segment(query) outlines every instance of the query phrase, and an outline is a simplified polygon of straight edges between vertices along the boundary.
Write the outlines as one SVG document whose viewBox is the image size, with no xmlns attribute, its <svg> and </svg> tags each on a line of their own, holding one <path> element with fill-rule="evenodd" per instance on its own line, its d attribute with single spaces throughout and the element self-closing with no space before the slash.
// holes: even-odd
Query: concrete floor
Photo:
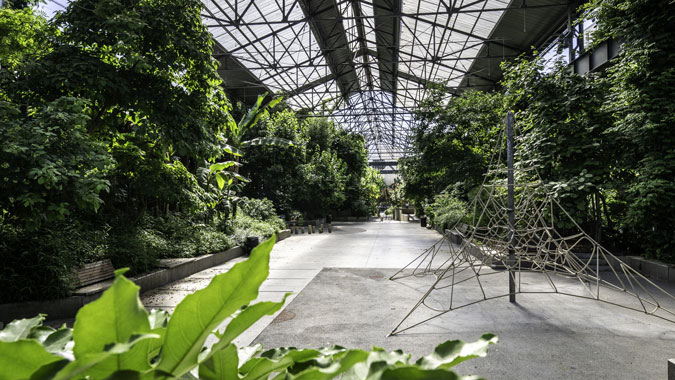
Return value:
<svg viewBox="0 0 675 380">
<path fill-rule="evenodd" d="M 293 292 L 284 309 L 276 315 L 265 318 L 237 340 L 238 345 L 261 343 L 268 348 L 281 346 L 316 347 L 338 344 L 350 347 L 380 346 L 390 350 L 400 348 L 417 356 L 430 353 L 437 344 L 449 339 L 476 340 L 484 331 L 499 335 L 500 342 L 492 347 L 487 357 L 466 362 L 457 367 L 459 374 L 478 374 L 490 379 L 666 379 L 666 360 L 675 356 L 675 324 L 660 319 L 595 301 L 553 294 L 518 295 L 518 303 L 512 305 L 504 297 L 450 312 L 428 323 L 389 338 L 387 334 L 418 300 L 430 284 L 431 278 L 409 278 L 395 282 L 387 280 L 389 276 L 439 239 L 437 232 L 421 228 L 416 223 L 382 222 L 339 224 L 332 234 L 295 235 L 277 244 L 272 252 L 270 277 L 261 287 L 260 300 L 280 300 L 285 292 Z M 185 295 L 206 285 L 212 276 L 230 269 L 238 260 L 201 272 L 176 283 L 144 294 L 143 301 L 147 306 L 172 310 Z M 501 287 L 507 283 L 506 273 L 490 276 L 488 286 Z M 422 308 L 414 315 L 413 322 L 433 315 L 430 310 Z M 457 288 L 456 294 L 470 294 L 471 290 Z M 433 299 L 440 303 L 446 295 L 439 293 Z M 539 279 L 533 277 L 526 279 L 535 284 Z M 675 287 L 662 284 L 674 293 Z"/>
<path fill-rule="evenodd" d="M 440 238 L 437 232 L 421 228 L 415 223 L 390 222 L 354 223 L 343 222 L 334 224 L 332 233 L 295 235 L 276 244 L 272 252 L 270 262 L 270 275 L 261 287 L 258 301 L 280 301 L 287 292 L 293 293 L 286 301 L 287 306 L 308 285 L 323 268 L 394 268 L 403 267 Z M 147 292 L 141 295 L 142 301 L 147 308 L 163 309 L 171 312 L 186 295 L 206 286 L 214 275 L 228 271 L 234 264 L 246 258 L 239 258 L 216 267 L 192 275 L 182 280 Z M 278 314 L 264 317 L 235 341 L 239 345 L 249 345 Z"/>
</svg>

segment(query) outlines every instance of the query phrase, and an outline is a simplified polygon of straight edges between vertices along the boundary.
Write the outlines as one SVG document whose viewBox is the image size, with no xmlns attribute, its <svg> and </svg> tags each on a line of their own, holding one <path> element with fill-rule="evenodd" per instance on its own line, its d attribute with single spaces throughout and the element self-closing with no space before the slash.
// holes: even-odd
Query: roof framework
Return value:
<svg viewBox="0 0 675 380">
<path fill-rule="evenodd" d="M 252 104 L 260 93 L 268 92 L 283 95 L 294 109 L 332 117 L 345 128 L 362 133 L 366 138 L 372 161 L 393 161 L 408 150 L 409 134 L 415 122 L 411 112 L 424 97 L 430 82 L 445 83 L 449 96 L 470 89 L 487 90 L 496 88 L 502 76 L 499 66 L 501 62 L 544 47 L 568 26 L 570 11 L 578 6 L 578 0 L 202 0 L 205 6 L 202 16 L 216 42 L 214 56 L 220 61 L 219 72 L 230 97 Z M 48 6 L 61 6 L 69 0 L 50 0 Z"/>
<path fill-rule="evenodd" d="M 449 95 L 469 89 L 494 89 L 501 77 L 499 62 L 531 51 L 533 46 L 540 47 L 563 27 L 572 2 L 560 0 L 273 0 L 260 1 L 240 0 L 203 0 L 205 7 L 203 17 L 217 43 L 216 57 L 221 61 L 220 71 L 226 87 L 234 97 L 249 102 L 260 93 L 269 92 L 284 95 L 292 107 L 332 117 L 345 128 L 362 133 L 366 138 L 372 160 L 392 160 L 404 153 L 408 147 L 409 132 L 415 122 L 411 112 L 424 97 L 430 82 L 445 83 Z"/>
</svg>

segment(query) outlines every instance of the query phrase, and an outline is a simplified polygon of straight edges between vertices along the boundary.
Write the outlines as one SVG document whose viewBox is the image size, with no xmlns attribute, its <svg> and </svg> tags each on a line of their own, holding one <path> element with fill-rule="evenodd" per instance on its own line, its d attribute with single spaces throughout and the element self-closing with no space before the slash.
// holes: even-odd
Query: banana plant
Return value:
<svg viewBox="0 0 675 380">
<path fill-rule="evenodd" d="M 272 145 L 285 147 L 292 146 L 292 142 L 286 139 L 274 137 L 259 137 L 249 140 L 242 140 L 249 129 L 256 125 L 262 116 L 266 114 L 274 107 L 283 100 L 283 97 L 278 97 L 270 101 L 263 105 L 263 103 L 268 94 L 265 93 L 258 96 L 256 103 L 251 107 L 237 124 L 231 115 L 228 116 L 227 127 L 227 142 L 237 153 L 241 154 L 241 149 L 258 145 Z"/>
<path fill-rule="evenodd" d="M 207 287 L 185 297 L 172 314 L 157 310 L 146 311 L 139 298 L 139 287 L 124 276 L 125 269 L 116 271 L 113 285 L 99 298 L 80 309 L 72 329 L 65 326 L 56 329 L 42 325 L 44 315 L 13 321 L 0 331 L 0 380 L 39 379 L 63 380 L 98 379 L 139 379 L 195 379 L 212 380 L 235 379 L 259 380 L 266 379 L 331 379 L 336 378 L 358 380 L 405 379 L 479 379 L 475 377 L 462 377 L 451 371 L 452 367 L 466 360 L 486 355 L 488 346 L 497 342 L 497 336 L 485 333 L 477 342 L 448 341 L 439 345 L 434 352 L 415 361 L 401 351 L 388 352 L 376 347 L 371 350 L 351 349 L 337 346 L 319 349 L 279 348 L 263 351 L 261 345 L 239 348 L 232 342 L 263 316 L 273 314 L 281 309 L 285 301 L 250 303 L 258 297 L 259 288 L 269 274 L 269 257 L 276 238 L 272 237 L 254 249 L 248 259 L 237 264 L 226 273 L 215 276 Z M 229 320 L 224 330 L 219 326 Z"/>
<path fill-rule="evenodd" d="M 254 146 L 278 146 L 285 147 L 294 146 L 290 140 L 274 137 L 259 137 L 248 140 L 243 140 L 246 132 L 256 124 L 262 116 L 266 114 L 284 98 L 279 96 L 263 105 L 264 101 L 268 94 L 265 93 L 258 96 L 256 103 L 247 112 L 237 124 L 234 118 L 228 113 L 226 134 L 221 136 L 221 156 L 225 154 L 230 154 L 234 159 L 229 161 L 216 162 L 209 166 L 209 170 L 217 182 L 218 188 L 228 194 L 235 191 L 239 184 L 251 181 L 239 174 L 239 170 L 244 149 Z M 237 203 L 234 197 L 228 195 L 223 199 L 227 204 L 232 204 L 233 214 L 236 214 L 236 207 Z"/>
</svg>

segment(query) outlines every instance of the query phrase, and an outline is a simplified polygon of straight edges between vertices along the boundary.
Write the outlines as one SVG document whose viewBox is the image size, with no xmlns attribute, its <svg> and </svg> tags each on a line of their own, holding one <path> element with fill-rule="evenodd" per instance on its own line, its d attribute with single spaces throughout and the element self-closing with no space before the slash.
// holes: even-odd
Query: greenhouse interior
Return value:
<svg viewBox="0 0 675 380">
<path fill-rule="evenodd" d="M 659 0 L 0 0 L 0 380 L 57 379 L 364 379 L 675 379 L 675 1 Z"/>
</svg>

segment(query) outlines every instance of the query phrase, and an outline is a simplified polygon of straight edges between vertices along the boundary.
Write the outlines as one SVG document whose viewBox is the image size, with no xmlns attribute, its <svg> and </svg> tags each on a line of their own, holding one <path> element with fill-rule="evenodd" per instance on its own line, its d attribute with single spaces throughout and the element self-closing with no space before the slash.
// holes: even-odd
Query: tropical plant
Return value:
<svg viewBox="0 0 675 380">
<path fill-rule="evenodd" d="M 587 3 L 586 16 L 596 21 L 597 27 L 591 38 L 596 45 L 612 38 L 623 42 L 619 54 L 607 71 L 606 77 L 609 88 L 604 106 L 611 118 L 611 126 L 604 137 L 613 142 L 612 178 L 616 195 L 624 204 L 622 215 L 614 219 L 621 223 L 620 228 L 627 232 L 626 243 L 633 246 L 636 252 L 675 263 L 675 136 L 672 131 L 675 120 L 675 64 L 675 51 L 671 45 L 675 37 L 672 1 L 648 0 L 594 0 Z"/>
<path fill-rule="evenodd" d="M 271 238 L 255 248 L 247 260 L 237 264 L 226 273 L 215 276 L 207 287 L 187 296 L 176 308 L 172 315 L 164 311 L 144 309 L 139 298 L 139 287 L 123 276 L 124 269 L 117 271 L 113 284 L 99 299 L 84 306 L 78 313 L 72 329 L 63 326 L 57 329 L 41 325 L 45 316 L 13 321 L 0 332 L 0 379 L 52 379 L 56 380 L 83 379 L 200 379 L 205 380 L 228 379 L 329 379 L 338 377 L 354 379 L 463 379 L 450 368 L 469 359 L 486 356 L 488 346 L 497 342 L 497 336 L 485 333 L 477 342 L 448 341 L 437 346 L 433 353 L 415 361 L 401 351 L 388 352 L 378 347 L 369 351 L 336 346 L 320 349 L 277 348 L 262 352 L 261 346 L 238 348 L 233 340 L 262 317 L 277 312 L 286 301 L 249 304 L 258 297 L 258 289 L 269 274 L 269 256 L 275 239 Z M 229 318 L 225 330 L 217 328 Z"/>
<path fill-rule="evenodd" d="M 419 122 L 413 131 L 412 148 L 413 154 L 398 161 L 404 187 L 405 197 L 418 206 L 442 191 L 450 184 L 461 183 L 461 197 L 466 198 L 469 191 L 481 183 L 504 116 L 503 95 L 497 93 L 469 91 L 457 96 L 453 96 L 448 102 L 444 86 L 432 85 L 428 96 L 423 100 L 415 111 L 415 115 Z"/>
<path fill-rule="evenodd" d="M 329 151 L 316 151 L 308 163 L 300 166 L 299 169 L 303 179 L 303 184 L 300 190 L 300 202 L 303 207 L 303 210 L 314 216 L 320 216 L 330 212 L 340 206 L 345 201 L 344 189 L 347 178 L 345 174 L 346 170 L 344 162 L 337 157 L 336 153 Z"/>
<path fill-rule="evenodd" d="M 502 83 L 509 91 L 506 97 L 511 109 L 516 110 L 517 129 L 521 138 L 517 154 L 524 167 L 536 166 L 541 179 L 549 186 L 556 198 L 578 223 L 600 240 L 603 220 L 610 217 L 602 211 L 607 210 L 606 193 L 613 164 L 613 142 L 605 137 L 611 121 L 608 114 L 601 109 L 607 89 L 605 82 L 596 80 L 592 75 L 582 76 L 571 72 L 564 63 L 558 62 L 545 68 L 545 62 L 541 57 L 530 60 L 522 59 L 504 67 L 505 77 Z M 558 228 L 573 228 L 574 224 L 564 215 L 556 215 Z"/>
</svg>

